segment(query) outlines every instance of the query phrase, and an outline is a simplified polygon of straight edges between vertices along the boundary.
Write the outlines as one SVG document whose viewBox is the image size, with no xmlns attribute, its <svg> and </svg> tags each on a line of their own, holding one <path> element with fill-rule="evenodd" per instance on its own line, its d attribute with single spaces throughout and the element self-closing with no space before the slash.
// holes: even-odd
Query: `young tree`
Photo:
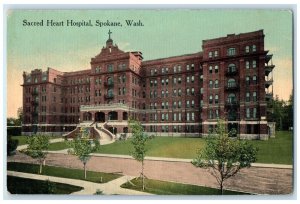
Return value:
<svg viewBox="0 0 300 204">
<path fill-rule="evenodd" d="M 33 158 L 38 160 L 40 165 L 39 174 L 42 174 L 42 166 L 45 160 L 48 153 L 47 151 L 49 147 L 49 137 L 44 135 L 33 135 L 35 136 L 31 136 L 27 137 L 26 144 L 27 142 L 28 146 L 25 152 L 25 153 Z"/>
<path fill-rule="evenodd" d="M 220 187 L 221 194 L 223 195 L 223 191 L 224 181 L 229 178 L 237 174 L 241 169 L 246 167 L 250 167 L 252 163 L 256 161 L 256 156 L 258 149 L 253 147 L 252 145 L 245 141 L 242 141 L 237 139 L 233 139 L 229 137 L 230 134 L 226 130 L 224 121 L 219 120 L 215 131 L 206 139 L 206 143 L 204 149 L 198 150 L 196 158 L 191 162 L 194 166 L 207 169 L 212 176 L 215 177 Z"/>
<path fill-rule="evenodd" d="M 91 153 L 96 151 L 99 149 L 100 145 L 99 141 L 95 139 L 93 141 L 89 139 L 89 129 L 87 128 L 81 128 L 79 133 L 76 138 L 68 142 L 69 149 L 68 152 L 70 154 L 76 155 L 80 160 L 83 164 L 84 170 L 84 179 L 86 179 L 87 175 L 86 169 L 86 165 L 91 156 L 90 155 Z"/>
<path fill-rule="evenodd" d="M 145 188 L 144 163 L 144 157 L 145 159 L 147 149 L 146 148 L 146 144 L 149 139 L 149 137 L 145 134 L 142 126 L 140 122 L 130 119 L 129 120 L 129 127 L 131 128 L 132 132 L 132 140 L 131 142 L 133 146 L 133 152 L 131 153 L 134 159 L 141 163 L 141 169 L 142 187 L 143 192 Z"/>
</svg>

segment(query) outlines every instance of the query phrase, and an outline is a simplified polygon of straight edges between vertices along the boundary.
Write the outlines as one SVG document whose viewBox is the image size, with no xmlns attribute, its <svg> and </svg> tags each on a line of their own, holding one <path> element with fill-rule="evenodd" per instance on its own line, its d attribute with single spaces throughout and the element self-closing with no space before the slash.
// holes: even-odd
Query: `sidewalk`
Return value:
<svg viewBox="0 0 300 204">
<path fill-rule="evenodd" d="M 120 186 L 130 180 L 134 178 L 135 177 L 129 176 L 123 176 L 117 179 L 111 181 L 107 183 L 101 184 L 86 181 L 73 179 L 63 178 L 50 176 L 34 174 L 25 173 L 12 171 L 7 171 L 7 175 L 25 178 L 40 180 L 50 180 L 50 181 L 83 187 L 84 189 L 80 191 L 72 193 L 74 195 L 91 195 L 95 194 L 98 189 L 103 192 L 104 195 L 115 195 L 113 194 L 122 195 L 153 195 L 148 193 L 144 192 L 127 189 L 121 188 Z"/>
<path fill-rule="evenodd" d="M 180 162 L 191 163 L 192 161 L 192 159 L 184 159 L 176 158 L 158 157 L 151 157 L 147 156 L 146 155 L 145 160 L 153 161 L 157 161 L 176 162 Z M 251 166 L 256 167 L 270 168 L 289 169 L 293 169 L 293 165 L 277 164 L 256 163 L 255 163 L 252 163 Z M 100 157 L 114 158 L 133 159 L 133 157 L 128 155 L 109 154 L 93 153 L 91 153 L 91 156 Z M 49 153 L 55 153 L 64 154 L 68 154 L 68 152 L 66 148 L 65 150 L 53 151 L 49 151 Z"/>
</svg>

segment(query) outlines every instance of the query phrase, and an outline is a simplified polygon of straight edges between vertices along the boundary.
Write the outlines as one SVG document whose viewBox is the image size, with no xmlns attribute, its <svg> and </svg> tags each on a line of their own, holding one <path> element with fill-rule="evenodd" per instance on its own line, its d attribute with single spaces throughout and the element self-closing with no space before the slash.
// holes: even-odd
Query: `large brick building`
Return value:
<svg viewBox="0 0 300 204">
<path fill-rule="evenodd" d="M 263 30 L 238 35 L 232 34 L 219 38 L 202 41 L 202 51 L 195 53 L 152 60 L 144 61 L 140 51 L 126 52 L 121 50 L 114 44 L 109 31 L 109 38 L 99 54 L 90 60 L 91 69 L 72 72 L 63 72 L 50 68 L 45 71 L 36 69 L 28 73 L 23 73 L 24 82 L 23 87 L 23 107 L 24 113 L 23 130 L 24 134 L 30 134 L 34 132 L 46 132 L 52 134 L 58 134 L 71 131 L 79 124 L 106 124 L 102 128 L 107 129 L 116 134 L 129 132 L 127 121 L 129 117 L 137 119 L 143 124 L 145 131 L 151 134 L 167 136 L 194 136 L 199 137 L 208 134 L 209 130 L 214 128 L 219 118 L 225 119 L 228 129 L 236 128 L 239 138 L 266 139 L 272 132 L 268 124 L 268 104 L 272 99 L 272 71 L 274 67 L 270 55 L 264 49 L 264 37 Z"/>
</svg>

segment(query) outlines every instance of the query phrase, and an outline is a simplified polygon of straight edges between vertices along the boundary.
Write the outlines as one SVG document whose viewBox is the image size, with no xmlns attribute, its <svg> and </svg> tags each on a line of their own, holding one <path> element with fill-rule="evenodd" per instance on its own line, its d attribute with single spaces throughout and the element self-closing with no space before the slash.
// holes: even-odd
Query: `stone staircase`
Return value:
<svg viewBox="0 0 300 204">
<path fill-rule="evenodd" d="M 97 131 L 100 136 L 100 140 L 108 140 L 110 141 L 115 140 L 115 135 L 110 132 L 110 131 L 105 128 L 105 124 L 107 123 L 95 123 L 93 126 L 96 131 Z"/>
<path fill-rule="evenodd" d="M 100 139 L 100 144 L 102 140 L 103 141 L 107 142 L 108 141 L 114 141 L 115 139 L 115 135 L 105 128 L 105 123 L 98 123 L 94 122 L 86 123 L 87 122 L 79 124 L 73 131 L 63 135 L 64 137 L 68 139 L 71 138 L 75 138 L 78 134 L 80 130 L 81 127 L 84 127 L 89 129 L 90 134 L 90 138 L 96 139 Z"/>
</svg>

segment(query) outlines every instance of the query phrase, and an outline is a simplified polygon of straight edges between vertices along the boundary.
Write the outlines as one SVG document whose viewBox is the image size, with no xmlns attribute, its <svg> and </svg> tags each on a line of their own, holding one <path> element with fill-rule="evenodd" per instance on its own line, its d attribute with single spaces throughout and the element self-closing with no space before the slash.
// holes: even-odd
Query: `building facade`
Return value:
<svg viewBox="0 0 300 204">
<path fill-rule="evenodd" d="M 36 69 L 28 73 L 23 72 L 23 109 L 24 113 L 23 134 L 31 134 L 37 132 L 43 132 L 51 134 L 58 134 L 71 131 L 79 124 L 105 123 L 108 130 L 115 134 L 128 133 L 128 117 L 139 120 L 149 134 L 168 136 L 202 137 L 206 135 L 216 126 L 218 119 L 225 119 L 228 130 L 235 129 L 238 137 L 253 139 L 267 139 L 272 132 L 268 124 L 268 113 L 273 96 L 272 57 L 264 48 L 264 37 L 263 30 L 238 35 L 232 34 L 219 38 L 202 41 L 202 51 L 195 53 L 152 60 L 144 61 L 140 51 L 126 52 L 120 50 L 110 37 L 98 55 L 91 59 L 91 69 L 72 72 L 62 72 L 49 67 L 46 71 Z"/>
</svg>

